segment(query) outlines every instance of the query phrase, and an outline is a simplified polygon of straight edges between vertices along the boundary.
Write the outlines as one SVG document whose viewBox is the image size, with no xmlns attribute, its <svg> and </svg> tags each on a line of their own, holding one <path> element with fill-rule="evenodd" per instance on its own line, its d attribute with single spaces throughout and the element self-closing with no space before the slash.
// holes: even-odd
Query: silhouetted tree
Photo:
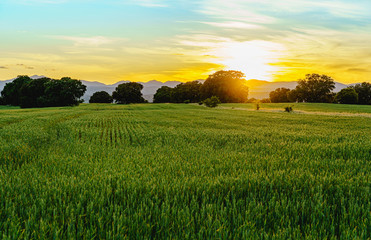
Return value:
<svg viewBox="0 0 371 240">
<path fill-rule="evenodd" d="M 171 102 L 180 103 L 187 101 L 194 103 L 199 102 L 201 98 L 200 93 L 200 91 L 202 84 L 196 81 L 191 82 L 183 83 L 177 85 L 172 91 L 171 94 Z"/>
<path fill-rule="evenodd" d="M 333 100 L 334 94 L 332 94 L 332 90 L 335 88 L 335 84 L 334 80 L 330 77 L 326 75 L 312 74 L 307 74 L 305 79 L 300 79 L 295 89 L 296 101 L 303 102 L 332 102 Z"/>
<path fill-rule="evenodd" d="M 279 103 L 290 102 L 288 98 L 288 94 L 290 91 L 290 89 L 286 88 L 277 88 L 277 89 L 269 93 L 270 101 L 273 103 Z"/>
<path fill-rule="evenodd" d="M 1 93 L 3 100 L 5 103 L 5 105 L 9 105 L 18 106 L 20 105 L 21 89 L 23 85 L 28 83 L 33 80 L 30 77 L 21 75 L 11 82 L 6 84 L 3 89 Z"/>
<path fill-rule="evenodd" d="M 111 95 L 105 91 L 97 91 L 99 92 L 95 92 L 90 98 L 89 103 L 112 103 L 113 101 L 113 99 Z"/>
<path fill-rule="evenodd" d="M 146 101 L 145 100 L 142 96 L 141 90 L 143 89 L 143 85 L 140 84 L 135 82 L 132 82 L 128 83 L 124 83 L 117 86 L 115 91 L 113 93 L 113 98 L 117 103 L 122 104 L 139 103 L 143 103 Z"/>
<path fill-rule="evenodd" d="M 344 88 L 338 93 L 337 93 L 335 98 L 338 103 L 345 104 L 357 104 L 358 102 L 358 93 L 352 88 Z"/>
<path fill-rule="evenodd" d="M 156 103 L 170 103 L 171 101 L 171 97 L 173 89 L 167 86 L 163 86 L 157 90 L 154 96 L 154 98 L 153 102 Z"/>
<path fill-rule="evenodd" d="M 209 98 L 213 96 L 217 96 L 220 100 L 220 101 L 224 103 L 229 102 L 246 102 L 248 98 L 248 88 L 246 84 L 245 76 L 242 72 L 230 70 L 231 71 L 220 71 L 216 72 L 208 77 L 204 83 L 201 88 L 201 94 L 203 99 Z"/>
<path fill-rule="evenodd" d="M 22 86 L 20 90 L 20 104 L 21 108 L 42 107 L 44 106 L 44 101 L 46 86 L 49 81 L 51 81 L 51 79 L 47 78 L 40 78 L 38 79 L 34 79 L 27 83 Z"/>
<path fill-rule="evenodd" d="M 46 86 L 45 93 L 44 97 L 40 99 L 41 104 L 46 107 L 55 106 L 73 106 L 77 105 L 81 102 L 80 99 L 84 94 L 86 90 L 86 86 L 82 84 L 82 82 L 78 80 L 68 77 L 64 77 L 59 80 L 55 80 L 53 79 L 49 81 L 45 84 Z"/>
<path fill-rule="evenodd" d="M 86 91 L 86 87 L 81 81 L 73 79 L 67 77 L 60 80 L 49 79 L 49 78 L 32 79 L 27 76 L 20 76 L 10 83 L 7 84 L 2 92 L 2 95 L 6 104 L 15 106 L 19 105 L 23 108 L 38 107 L 67 106 L 79 105 L 80 99 Z"/>
<path fill-rule="evenodd" d="M 297 102 L 299 98 L 296 89 L 294 89 L 292 90 L 287 93 L 287 97 L 289 102 Z"/>
<path fill-rule="evenodd" d="M 352 88 L 357 92 L 358 96 L 358 103 L 360 104 L 364 104 L 371 105 L 371 83 L 364 82 L 360 84 L 355 84 L 357 85 L 350 87 Z"/>
<path fill-rule="evenodd" d="M 0 96 L 0 105 L 6 105 L 4 100 L 3 97 Z"/>
</svg>

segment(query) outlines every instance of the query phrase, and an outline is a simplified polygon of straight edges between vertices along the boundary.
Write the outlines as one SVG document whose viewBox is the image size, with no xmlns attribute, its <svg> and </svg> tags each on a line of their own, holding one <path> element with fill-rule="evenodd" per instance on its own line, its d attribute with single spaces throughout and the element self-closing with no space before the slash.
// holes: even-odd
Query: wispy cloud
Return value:
<svg viewBox="0 0 371 240">
<path fill-rule="evenodd" d="M 118 41 L 125 41 L 128 39 L 120 38 L 112 38 L 101 36 L 86 37 L 66 36 L 49 36 L 49 38 L 50 38 L 69 41 L 73 42 L 75 46 L 84 47 L 98 47 L 104 45 L 111 44 Z"/>
<path fill-rule="evenodd" d="M 169 6 L 167 2 L 163 0 L 130 0 L 125 3 L 127 3 L 137 5 L 145 7 L 156 8 L 167 7 Z"/>
<path fill-rule="evenodd" d="M 251 24 L 243 22 L 234 22 L 231 21 L 227 22 L 201 22 L 201 23 L 217 27 L 228 29 L 259 29 L 264 28 L 263 26 L 255 24 Z"/>
</svg>

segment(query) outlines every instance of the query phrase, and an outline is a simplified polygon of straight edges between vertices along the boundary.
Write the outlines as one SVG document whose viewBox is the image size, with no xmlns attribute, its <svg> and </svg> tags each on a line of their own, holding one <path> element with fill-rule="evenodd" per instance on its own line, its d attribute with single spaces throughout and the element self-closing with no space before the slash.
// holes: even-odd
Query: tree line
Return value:
<svg viewBox="0 0 371 240">
<path fill-rule="evenodd" d="M 270 102 L 274 103 L 285 102 L 306 102 L 329 103 L 352 104 L 364 104 L 371 105 L 371 84 L 366 82 L 347 87 L 343 89 L 338 93 L 334 93 L 335 83 L 331 77 L 325 75 L 315 74 L 307 74 L 305 79 L 300 79 L 295 89 L 291 90 L 287 88 L 279 88 L 269 93 L 269 99 L 263 99 L 263 102 Z"/>
<path fill-rule="evenodd" d="M 71 106 L 77 105 L 81 102 L 80 98 L 85 94 L 86 87 L 81 81 L 67 77 L 62 78 L 58 80 L 44 77 L 45 78 L 33 79 L 27 76 L 19 76 L 11 82 L 6 84 L 1 92 L 0 103 L 4 105 L 20 106 L 22 108 L 48 107 Z"/>
<path fill-rule="evenodd" d="M 203 84 L 197 81 L 182 83 L 172 88 L 165 86 L 158 89 L 154 96 L 154 103 L 198 103 L 205 102 L 206 105 L 212 106 L 219 102 L 225 103 L 229 102 L 240 103 L 246 102 L 248 98 L 248 88 L 242 72 L 230 70 L 231 71 L 219 71 L 209 76 Z M 118 85 L 111 97 L 107 92 L 101 91 L 93 94 L 89 101 L 91 103 L 110 103 L 114 102 L 124 104 L 133 103 L 142 103 L 146 102 L 142 96 L 141 90 L 143 89 L 142 84 L 131 82 Z"/>
<path fill-rule="evenodd" d="M 203 84 L 197 81 L 182 83 L 172 88 L 165 86 L 158 89 L 154 96 L 154 103 L 198 103 L 213 106 L 218 103 L 241 103 L 258 101 L 255 99 L 248 99 L 248 94 L 249 90 L 243 73 L 239 71 L 224 71 L 222 70 L 210 75 Z M 6 85 L 1 93 L 0 104 L 7 105 L 19 106 L 23 108 L 40 107 L 71 106 L 75 106 L 82 102 L 81 98 L 86 90 L 86 86 L 81 81 L 67 77 L 62 78 L 58 80 L 48 78 L 32 79 L 27 76 L 19 76 L 14 80 Z M 333 79 L 327 75 L 313 74 L 307 74 L 304 79 L 300 79 L 295 89 L 279 88 L 269 93 L 269 98 L 261 100 L 260 102 L 307 102 L 330 103 L 355 104 L 371 104 L 371 84 L 366 82 L 345 88 L 338 93 L 334 93 L 335 83 Z M 118 85 L 112 95 L 104 91 L 96 92 L 92 95 L 89 101 L 91 103 L 110 103 L 114 102 L 119 104 L 142 103 L 148 102 L 143 97 L 142 93 L 143 85 L 135 82 L 131 82 Z"/>
</svg>

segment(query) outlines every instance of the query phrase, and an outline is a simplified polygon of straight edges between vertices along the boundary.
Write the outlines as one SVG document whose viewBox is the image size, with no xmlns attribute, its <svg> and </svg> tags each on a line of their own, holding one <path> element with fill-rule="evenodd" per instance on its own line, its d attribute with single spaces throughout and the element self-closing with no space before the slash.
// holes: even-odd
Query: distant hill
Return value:
<svg viewBox="0 0 371 240">
<path fill-rule="evenodd" d="M 298 83 L 296 81 L 288 82 L 271 82 L 260 80 L 253 79 L 246 82 L 249 87 L 249 98 L 254 98 L 259 99 L 268 98 L 270 92 L 275 90 L 275 89 L 284 87 L 285 88 L 294 89 Z M 94 92 L 101 91 L 105 91 L 111 94 L 119 84 L 130 82 L 131 81 L 121 81 L 111 85 L 107 85 L 103 83 L 95 81 L 90 81 L 82 80 L 83 84 L 87 86 L 87 90 L 83 98 L 86 103 L 88 103 L 90 98 Z M 177 81 L 173 81 L 161 82 L 156 80 L 152 80 L 148 82 L 140 82 L 144 87 L 142 91 L 144 98 L 150 102 L 153 102 L 153 97 L 156 92 L 160 87 L 165 86 L 172 87 L 172 88 L 181 83 L 182 82 Z M 350 84 L 348 85 L 337 82 L 335 82 L 335 87 L 334 92 L 338 92 L 342 89 L 356 84 Z M 13 81 L 15 78 L 10 80 L 0 81 L 0 91 L 2 90 L 6 83 Z M 30 77 L 34 79 L 45 77 L 45 76 L 34 75 Z M 206 80 L 199 79 L 195 80 L 202 83 Z"/>
</svg>

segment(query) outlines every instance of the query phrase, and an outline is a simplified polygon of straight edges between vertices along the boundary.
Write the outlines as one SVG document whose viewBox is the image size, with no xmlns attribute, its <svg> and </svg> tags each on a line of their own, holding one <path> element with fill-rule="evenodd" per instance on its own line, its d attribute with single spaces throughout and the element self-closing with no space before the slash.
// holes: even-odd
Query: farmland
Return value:
<svg viewBox="0 0 371 240">
<path fill-rule="evenodd" d="M 106 239 L 139 238 L 173 239 L 200 238 L 240 239 L 253 238 L 369 239 L 371 235 L 371 127 L 371 106 L 309 104 L 295 105 L 293 113 L 283 113 L 283 105 L 263 104 L 261 109 L 281 111 L 253 111 L 253 104 L 225 104 L 215 110 L 192 104 L 150 104 L 124 105 L 84 104 L 75 108 L 22 109 L 2 107 L 0 111 L 0 238 L 6 239 L 75 238 L 83 239 L 102 238 Z M 345 113 L 349 115 L 321 115 L 316 112 Z M 296 114 L 295 110 L 305 111 L 313 114 Z"/>
</svg>

